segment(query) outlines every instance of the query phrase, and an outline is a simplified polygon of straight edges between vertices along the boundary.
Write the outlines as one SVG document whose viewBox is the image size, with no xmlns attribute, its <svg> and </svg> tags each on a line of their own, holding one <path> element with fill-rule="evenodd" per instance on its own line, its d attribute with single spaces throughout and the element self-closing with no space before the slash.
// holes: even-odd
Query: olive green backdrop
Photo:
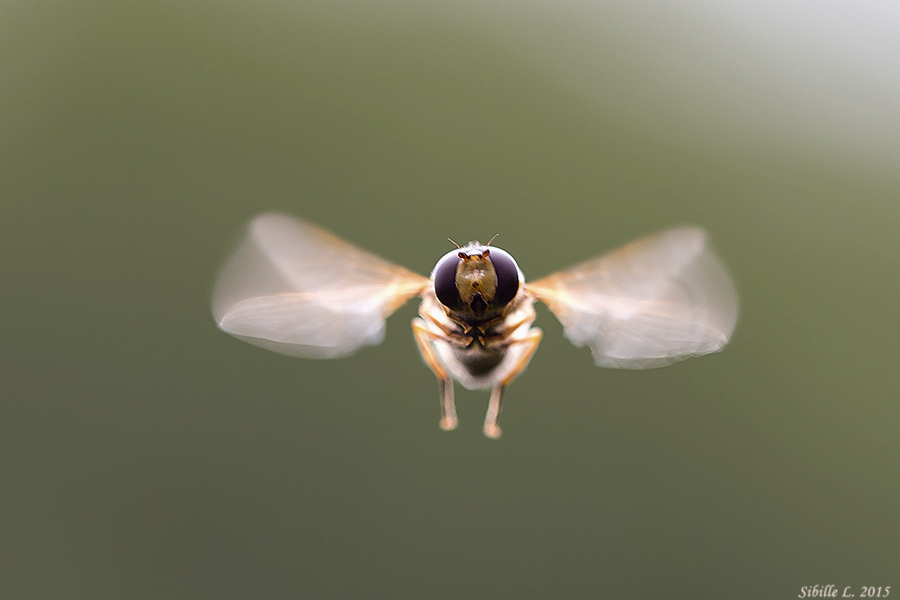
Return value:
<svg viewBox="0 0 900 600">
<path fill-rule="evenodd" d="M 13 599 L 384 598 L 795 598 L 806 585 L 889 586 L 900 595 L 900 440 L 900 350 L 900 148 L 893 81 L 874 68 L 828 62 L 845 51 L 823 44 L 764 51 L 708 15 L 614 5 L 527 3 L 516 4 L 199 2 L 35 2 L 0 4 L 0 584 L 0 597 Z M 449 435 L 438 430 L 437 382 L 418 356 L 409 327 L 416 305 L 405 305 L 389 322 L 386 343 L 340 361 L 304 361 L 267 353 L 218 332 L 209 313 L 209 292 L 217 271 L 247 218 L 270 208 L 295 213 L 425 275 L 453 239 L 490 238 L 514 255 L 528 278 L 535 278 L 669 225 L 694 222 L 707 228 L 737 282 L 742 304 L 738 330 L 725 352 L 659 370 L 620 372 L 595 368 L 587 351 L 569 346 L 549 311 L 538 312 L 545 339 L 528 371 L 509 389 L 499 443 L 480 434 L 487 394 L 457 390 L 461 427 Z M 778 21 L 777 39 L 793 40 L 790 22 Z"/>
</svg>

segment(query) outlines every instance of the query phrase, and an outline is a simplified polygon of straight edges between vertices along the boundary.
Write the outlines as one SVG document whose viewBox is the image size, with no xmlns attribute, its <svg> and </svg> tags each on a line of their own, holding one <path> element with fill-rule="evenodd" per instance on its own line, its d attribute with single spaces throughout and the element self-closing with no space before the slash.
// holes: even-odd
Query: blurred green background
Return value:
<svg viewBox="0 0 900 600">
<path fill-rule="evenodd" d="M 896 15 L 770 5 L 644 5 L 534 2 L 191 2 L 3 2 L 0 7 L 0 302 L 3 338 L 0 376 L 0 597 L 12 599 L 384 598 L 794 598 L 808 585 L 889 586 L 900 594 L 900 439 L 900 351 L 900 126 L 896 42 L 878 33 Z M 321 224 L 355 243 L 426 275 L 453 239 L 497 238 L 532 279 L 670 225 L 695 222 L 707 228 L 736 281 L 743 305 L 737 333 L 724 353 L 648 372 L 595 369 L 588 351 L 571 347 L 546 309 L 538 312 L 545 339 L 532 365 L 509 390 L 499 443 L 480 434 L 488 394 L 457 390 L 461 429 L 448 435 L 438 429 L 437 383 L 418 355 L 408 325 L 417 308 L 412 302 L 390 319 L 386 344 L 341 361 L 302 361 L 262 351 L 218 332 L 208 311 L 211 283 L 247 218 L 274 208 Z"/>
</svg>

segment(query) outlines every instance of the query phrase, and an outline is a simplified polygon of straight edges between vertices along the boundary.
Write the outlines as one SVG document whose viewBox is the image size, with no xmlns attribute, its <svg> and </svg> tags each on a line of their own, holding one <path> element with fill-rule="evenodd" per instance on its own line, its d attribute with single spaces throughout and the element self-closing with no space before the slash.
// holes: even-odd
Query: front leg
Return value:
<svg viewBox="0 0 900 600">
<path fill-rule="evenodd" d="M 421 353 L 426 363 L 432 370 L 438 379 L 441 399 L 441 418 L 438 424 L 443 431 L 450 431 L 456 429 L 459 424 L 455 407 L 453 382 L 439 361 L 431 340 L 441 337 L 427 327 L 427 323 L 419 318 L 412 320 L 412 328 Z"/>
</svg>

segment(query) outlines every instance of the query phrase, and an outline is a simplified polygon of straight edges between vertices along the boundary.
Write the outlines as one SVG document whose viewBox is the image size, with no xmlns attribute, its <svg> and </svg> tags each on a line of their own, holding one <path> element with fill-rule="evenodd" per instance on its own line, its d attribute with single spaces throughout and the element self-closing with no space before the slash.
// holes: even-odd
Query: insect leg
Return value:
<svg viewBox="0 0 900 600">
<path fill-rule="evenodd" d="M 498 424 L 499 417 L 501 408 L 502 398 L 507 386 L 503 384 L 497 384 L 492 390 L 483 430 L 485 436 L 494 439 L 498 439 L 502 432 Z"/>
<path fill-rule="evenodd" d="M 443 431 L 450 431 L 456 429 L 458 422 L 455 406 L 453 382 L 439 361 L 430 340 L 438 336 L 428 328 L 426 322 L 421 319 L 417 318 L 412 321 L 413 332 L 424 360 L 439 380 L 441 408 L 441 418 L 438 424 Z"/>
<path fill-rule="evenodd" d="M 542 336 L 542 331 L 536 328 L 530 330 L 524 338 L 511 341 L 510 344 L 517 343 L 525 344 L 525 348 L 518 360 L 510 371 L 498 384 L 493 387 L 485 419 L 483 431 L 485 436 L 494 439 L 499 438 L 502 432 L 498 424 L 504 392 L 509 384 L 517 377 L 528 364 L 537 348 Z"/>
<path fill-rule="evenodd" d="M 439 422 L 440 428 L 444 431 L 451 431 L 457 428 L 458 422 L 454 399 L 454 388 L 452 379 L 439 379 L 441 398 L 441 418 Z"/>
</svg>

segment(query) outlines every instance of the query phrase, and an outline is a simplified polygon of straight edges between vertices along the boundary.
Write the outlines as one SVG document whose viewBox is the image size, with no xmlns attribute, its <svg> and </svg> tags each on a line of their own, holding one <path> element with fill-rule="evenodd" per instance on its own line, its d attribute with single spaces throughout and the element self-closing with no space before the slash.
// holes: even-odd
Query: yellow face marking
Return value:
<svg viewBox="0 0 900 600">
<path fill-rule="evenodd" d="M 490 252 L 486 249 L 480 254 L 468 255 L 461 251 L 459 255 L 462 260 L 457 267 L 456 278 L 456 285 L 461 299 L 466 305 L 470 305 L 476 294 L 480 294 L 482 299 L 486 303 L 492 302 L 496 294 L 497 280 L 496 272 L 492 263 L 489 259 Z"/>
</svg>

